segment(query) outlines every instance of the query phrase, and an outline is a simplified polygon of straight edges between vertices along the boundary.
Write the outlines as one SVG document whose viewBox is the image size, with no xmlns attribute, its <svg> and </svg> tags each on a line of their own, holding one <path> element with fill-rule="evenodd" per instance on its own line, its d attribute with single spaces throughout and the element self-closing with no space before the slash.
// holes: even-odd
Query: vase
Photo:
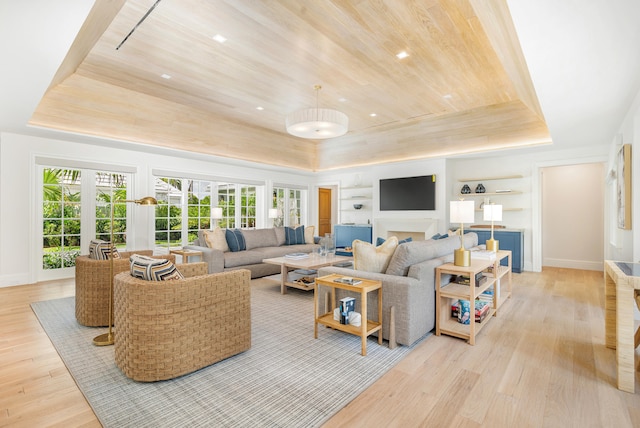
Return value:
<svg viewBox="0 0 640 428">
<path fill-rule="evenodd" d="M 470 187 L 466 184 L 461 188 L 460 193 L 463 194 L 470 194 L 471 192 L 471 191 Z"/>
<path fill-rule="evenodd" d="M 333 236 L 328 233 L 323 237 L 321 238 L 319 243 L 320 245 L 320 253 L 322 256 L 326 256 L 335 254 L 335 244 Z"/>
<path fill-rule="evenodd" d="M 481 183 L 477 185 L 475 189 L 475 193 L 485 193 L 486 190 L 484 186 Z"/>
</svg>

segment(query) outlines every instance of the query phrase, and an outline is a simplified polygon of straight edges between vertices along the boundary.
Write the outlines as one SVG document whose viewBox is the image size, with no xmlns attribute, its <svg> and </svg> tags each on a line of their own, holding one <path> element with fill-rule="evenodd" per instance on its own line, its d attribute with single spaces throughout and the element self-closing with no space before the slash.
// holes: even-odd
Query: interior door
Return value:
<svg viewBox="0 0 640 428">
<path fill-rule="evenodd" d="M 319 198 L 318 204 L 319 210 L 319 223 L 318 236 L 323 236 L 328 233 L 330 234 L 332 232 L 331 211 L 332 213 L 331 199 L 332 201 L 331 193 L 331 189 L 327 188 L 319 188 L 318 198 Z"/>
</svg>

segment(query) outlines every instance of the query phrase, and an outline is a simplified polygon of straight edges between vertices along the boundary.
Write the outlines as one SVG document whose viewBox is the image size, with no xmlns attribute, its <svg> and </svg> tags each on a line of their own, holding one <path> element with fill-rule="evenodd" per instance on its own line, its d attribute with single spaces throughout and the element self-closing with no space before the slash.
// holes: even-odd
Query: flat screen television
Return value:
<svg viewBox="0 0 640 428">
<path fill-rule="evenodd" d="M 434 173 L 432 175 L 386 179 L 381 179 L 379 188 L 380 192 L 380 211 L 387 211 L 424 210 L 436 210 L 436 177 Z"/>
</svg>

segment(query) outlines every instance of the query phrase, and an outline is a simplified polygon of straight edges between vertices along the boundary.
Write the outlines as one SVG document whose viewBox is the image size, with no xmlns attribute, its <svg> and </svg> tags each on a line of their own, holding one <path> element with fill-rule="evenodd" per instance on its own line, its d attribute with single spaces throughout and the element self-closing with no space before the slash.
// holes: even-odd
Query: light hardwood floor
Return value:
<svg viewBox="0 0 640 428">
<path fill-rule="evenodd" d="M 324 427 L 360 426 L 375 427 L 451 426 L 456 427 L 636 427 L 640 426 L 640 374 L 636 374 L 636 394 L 628 394 L 615 388 L 615 352 L 604 347 L 603 288 L 603 273 L 565 269 L 546 269 L 541 273 L 514 274 L 514 292 L 512 298 L 478 336 L 475 347 L 449 336 L 432 336 L 422 343 L 394 368 L 331 419 Z M 68 296 L 74 293 L 73 279 L 0 289 L 0 426 L 38 427 L 43 426 L 88 427 L 101 426 L 30 309 L 30 302 Z M 636 349 L 636 361 L 640 361 L 640 351 Z"/>
</svg>

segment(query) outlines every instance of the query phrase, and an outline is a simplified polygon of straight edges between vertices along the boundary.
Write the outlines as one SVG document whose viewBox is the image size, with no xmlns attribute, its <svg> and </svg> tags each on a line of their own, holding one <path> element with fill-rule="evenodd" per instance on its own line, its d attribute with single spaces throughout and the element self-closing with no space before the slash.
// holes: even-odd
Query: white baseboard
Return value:
<svg viewBox="0 0 640 428">
<path fill-rule="evenodd" d="M 589 270 L 604 271 L 604 261 L 586 261 L 576 260 L 562 259 L 544 258 L 542 265 L 544 267 L 554 267 L 576 269 Z"/>
<path fill-rule="evenodd" d="M 18 274 L 14 275 L 6 275 L 0 276 L 0 288 L 13 286 L 22 285 L 30 283 L 28 274 Z"/>
</svg>

